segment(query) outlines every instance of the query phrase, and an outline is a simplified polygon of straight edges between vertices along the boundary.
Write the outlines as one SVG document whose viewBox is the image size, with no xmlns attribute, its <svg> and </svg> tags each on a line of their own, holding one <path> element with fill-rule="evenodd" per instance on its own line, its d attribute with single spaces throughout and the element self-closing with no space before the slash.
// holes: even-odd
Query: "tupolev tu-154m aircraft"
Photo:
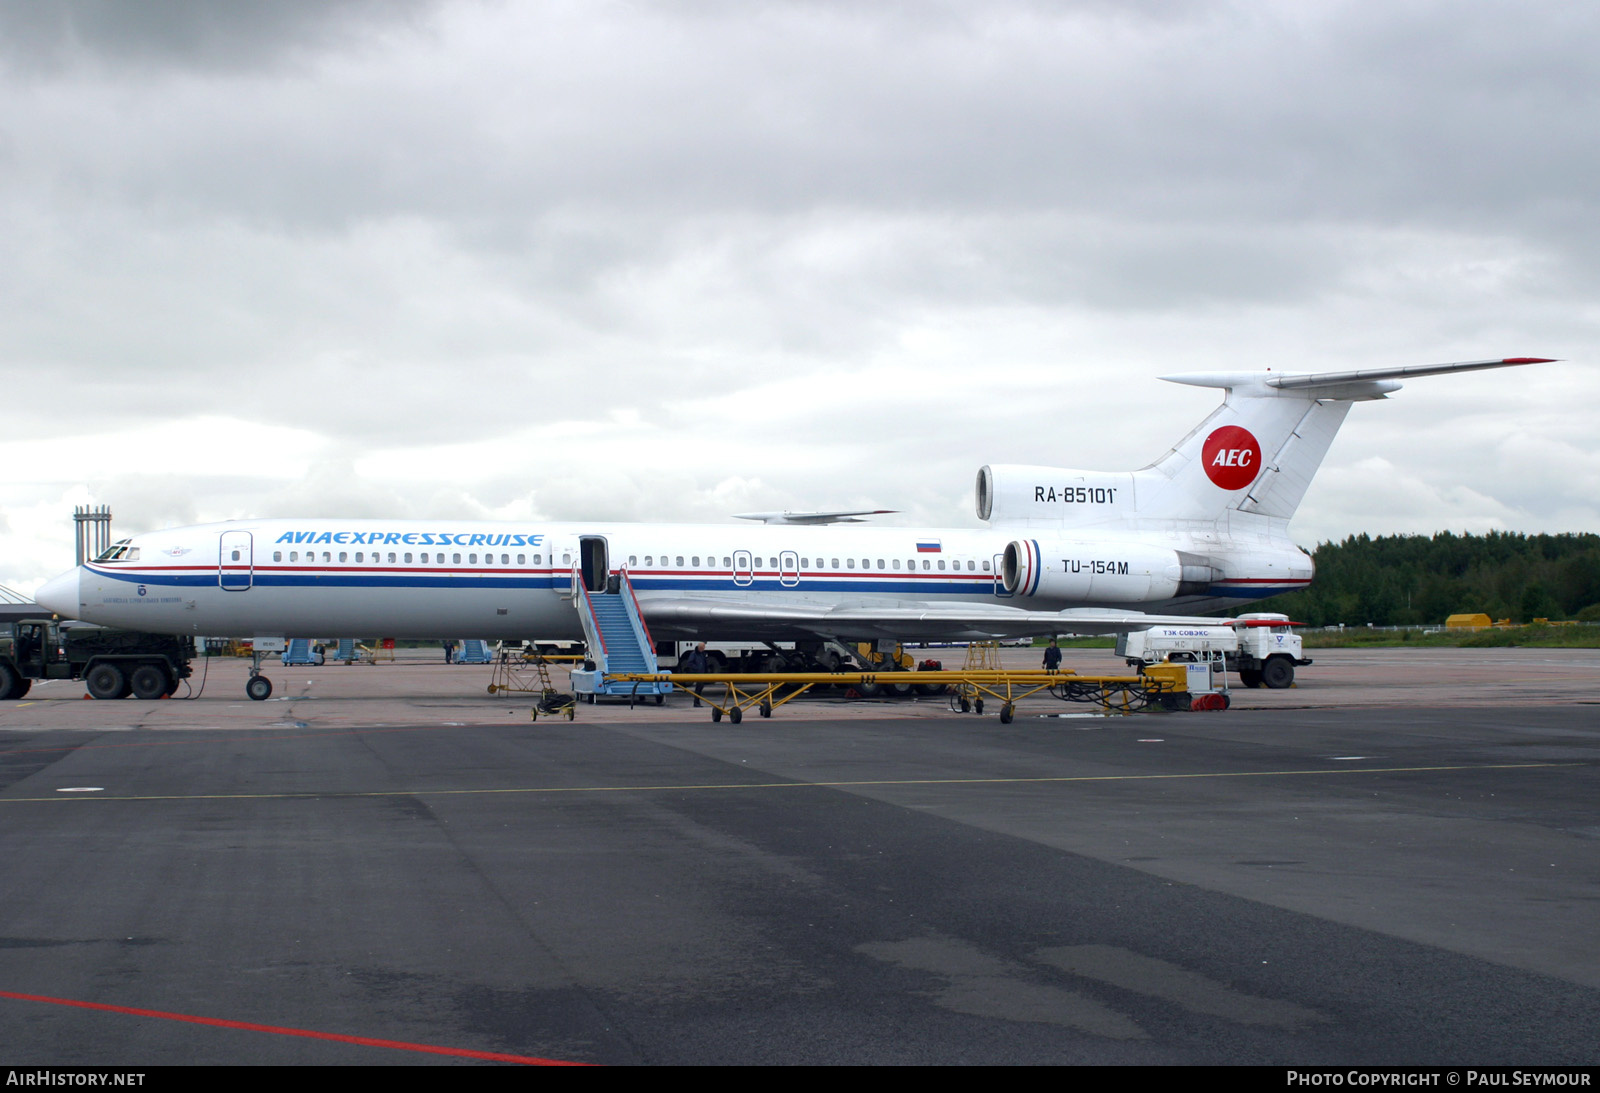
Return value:
<svg viewBox="0 0 1600 1093">
<path fill-rule="evenodd" d="M 1113 473 L 1040 466 L 990 465 L 977 472 L 977 530 L 858 526 L 858 513 L 747 513 L 758 525 L 679 525 L 306 519 L 236 521 L 151 532 L 118 541 L 97 559 L 49 581 L 35 595 L 40 604 L 64 617 L 157 633 L 250 637 L 361 634 L 396 637 L 583 638 L 575 598 L 615 587 L 624 572 L 654 638 L 790 642 L 814 651 L 826 640 L 972 640 L 1065 633 L 1116 633 L 1164 624 L 1217 623 L 1192 616 L 1307 586 L 1314 564 L 1289 538 L 1288 524 L 1353 402 L 1384 398 L 1412 377 L 1548 362 L 1528 357 L 1330 373 L 1222 372 L 1162 377 L 1226 392 L 1224 403 L 1156 462 L 1138 471 Z"/>
</svg>

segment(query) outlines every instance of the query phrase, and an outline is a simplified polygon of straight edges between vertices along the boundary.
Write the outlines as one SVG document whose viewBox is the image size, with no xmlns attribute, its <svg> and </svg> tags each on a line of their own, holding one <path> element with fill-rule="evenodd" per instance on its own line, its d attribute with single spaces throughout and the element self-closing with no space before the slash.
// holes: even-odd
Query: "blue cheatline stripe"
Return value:
<svg viewBox="0 0 1600 1093">
<path fill-rule="evenodd" d="M 810 593 L 827 592 L 901 594 L 917 596 L 988 595 L 994 586 L 990 577 L 974 575 L 940 580 L 877 578 L 834 579 L 802 576 L 796 584 L 784 584 L 779 577 L 759 578 L 744 584 L 735 584 L 731 577 L 689 578 L 680 577 L 632 578 L 638 591 L 748 591 Z M 391 590 L 413 588 L 551 590 L 568 588 L 569 575 L 518 576 L 483 574 L 461 575 L 418 573 L 363 574 L 344 571 L 292 573 L 230 571 L 223 576 L 229 584 L 243 590 L 246 585 L 275 588 L 382 588 Z M 216 570 L 178 574 L 143 574 L 136 572 L 93 569 L 94 574 L 124 583 L 168 587 L 213 588 L 220 586 Z"/>
<path fill-rule="evenodd" d="M 736 584 L 731 576 L 701 577 L 633 577 L 635 589 L 648 592 L 727 591 L 896 594 L 915 597 L 984 596 L 997 595 L 992 575 L 955 575 L 946 578 L 838 577 L 801 576 L 796 584 L 784 584 L 779 577 L 758 577 L 744 584 Z M 225 587 L 315 588 L 450 589 L 554 590 L 568 588 L 569 574 L 508 575 L 478 573 L 465 575 L 426 572 L 378 573 L 311 571 L 291 573 L 238 570 L 224 573 Z M 166 587 L 219 588 L 218 571 L 211 569 L 181 573 L 144 573 L 88 567 L 95 575 L 125 583 Z M 1276 583 L 1213 583 L 1206 595 L 1245 600 L 1257 599 L 1306 588 L 1308 581 Z M 1037 540 L 1024 542 L 1033 570 L 1024 595 L 1035 596 L 1042 581 L 1042 553 Z"/>
</svg>

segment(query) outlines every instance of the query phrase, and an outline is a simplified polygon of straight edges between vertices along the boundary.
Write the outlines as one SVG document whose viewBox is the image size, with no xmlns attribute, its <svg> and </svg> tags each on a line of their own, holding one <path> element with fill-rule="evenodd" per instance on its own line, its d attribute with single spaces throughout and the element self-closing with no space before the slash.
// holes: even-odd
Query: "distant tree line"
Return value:
<svg viewBox="0 0 1600 1093">
<path fill-rule="evenodd" d="M 1324 542 L 1311 551 L 1317 570 L 1310 588 L 1256 602 L 1245 610 L 1279 611 L 1310 625 L 1440 625 L 1450 614 L 1479 612 L 1525 624 L 1535 618 L 1600 620 L 1600 536 L 1593 534 L 1530 535 L 1494 532 L 1480 536 L 1441 532 L 1431 536 L 1352 536 L 1338 543 Z"/>
</svg>

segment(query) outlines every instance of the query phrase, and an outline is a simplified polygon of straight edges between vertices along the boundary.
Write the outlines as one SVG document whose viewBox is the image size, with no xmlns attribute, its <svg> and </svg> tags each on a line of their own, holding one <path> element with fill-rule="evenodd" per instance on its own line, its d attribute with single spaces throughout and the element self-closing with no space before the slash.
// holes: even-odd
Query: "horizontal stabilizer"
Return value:
<svg viewBox="0 0 1600 1093">
<path fill-rule="evenodd" d="M 1399 389 L 1401 380 L 1425 376 L 1542 363 L 1553 363 L 1555 359 L 1526 357 L 1319 373 L 1276 373 L 1269 371 L 1187 373 L 1159 377 L 1166 381 L 1194 386 L 1221 388 L 1269 396 L 1279 391 L 1301 397 L 1355 400 L 1382 398 Z"/>
</svg>

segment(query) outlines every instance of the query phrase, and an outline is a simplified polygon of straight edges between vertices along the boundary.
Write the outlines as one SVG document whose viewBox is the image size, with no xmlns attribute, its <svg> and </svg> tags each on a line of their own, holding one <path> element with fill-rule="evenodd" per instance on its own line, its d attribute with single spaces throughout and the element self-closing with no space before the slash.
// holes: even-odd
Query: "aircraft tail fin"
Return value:
<svg viewBox="0 0 1600 1093">
<path fill-rule="evenodd" d="M 1383 398 L 1400 388 L 1404 378 L 1549 362 L 1544 358 L 1515 358 L 1317 374 L 1258 372 L 1221 372 L 1164 376 L 1167 381 L 1226 390 L 1225 402 L 1159 460 L 1138 474 L 1140 518 L 1214 519 L 1231 510 L 1287 521 L 1294 514 L 1353 402 Z"/>
</svg>

